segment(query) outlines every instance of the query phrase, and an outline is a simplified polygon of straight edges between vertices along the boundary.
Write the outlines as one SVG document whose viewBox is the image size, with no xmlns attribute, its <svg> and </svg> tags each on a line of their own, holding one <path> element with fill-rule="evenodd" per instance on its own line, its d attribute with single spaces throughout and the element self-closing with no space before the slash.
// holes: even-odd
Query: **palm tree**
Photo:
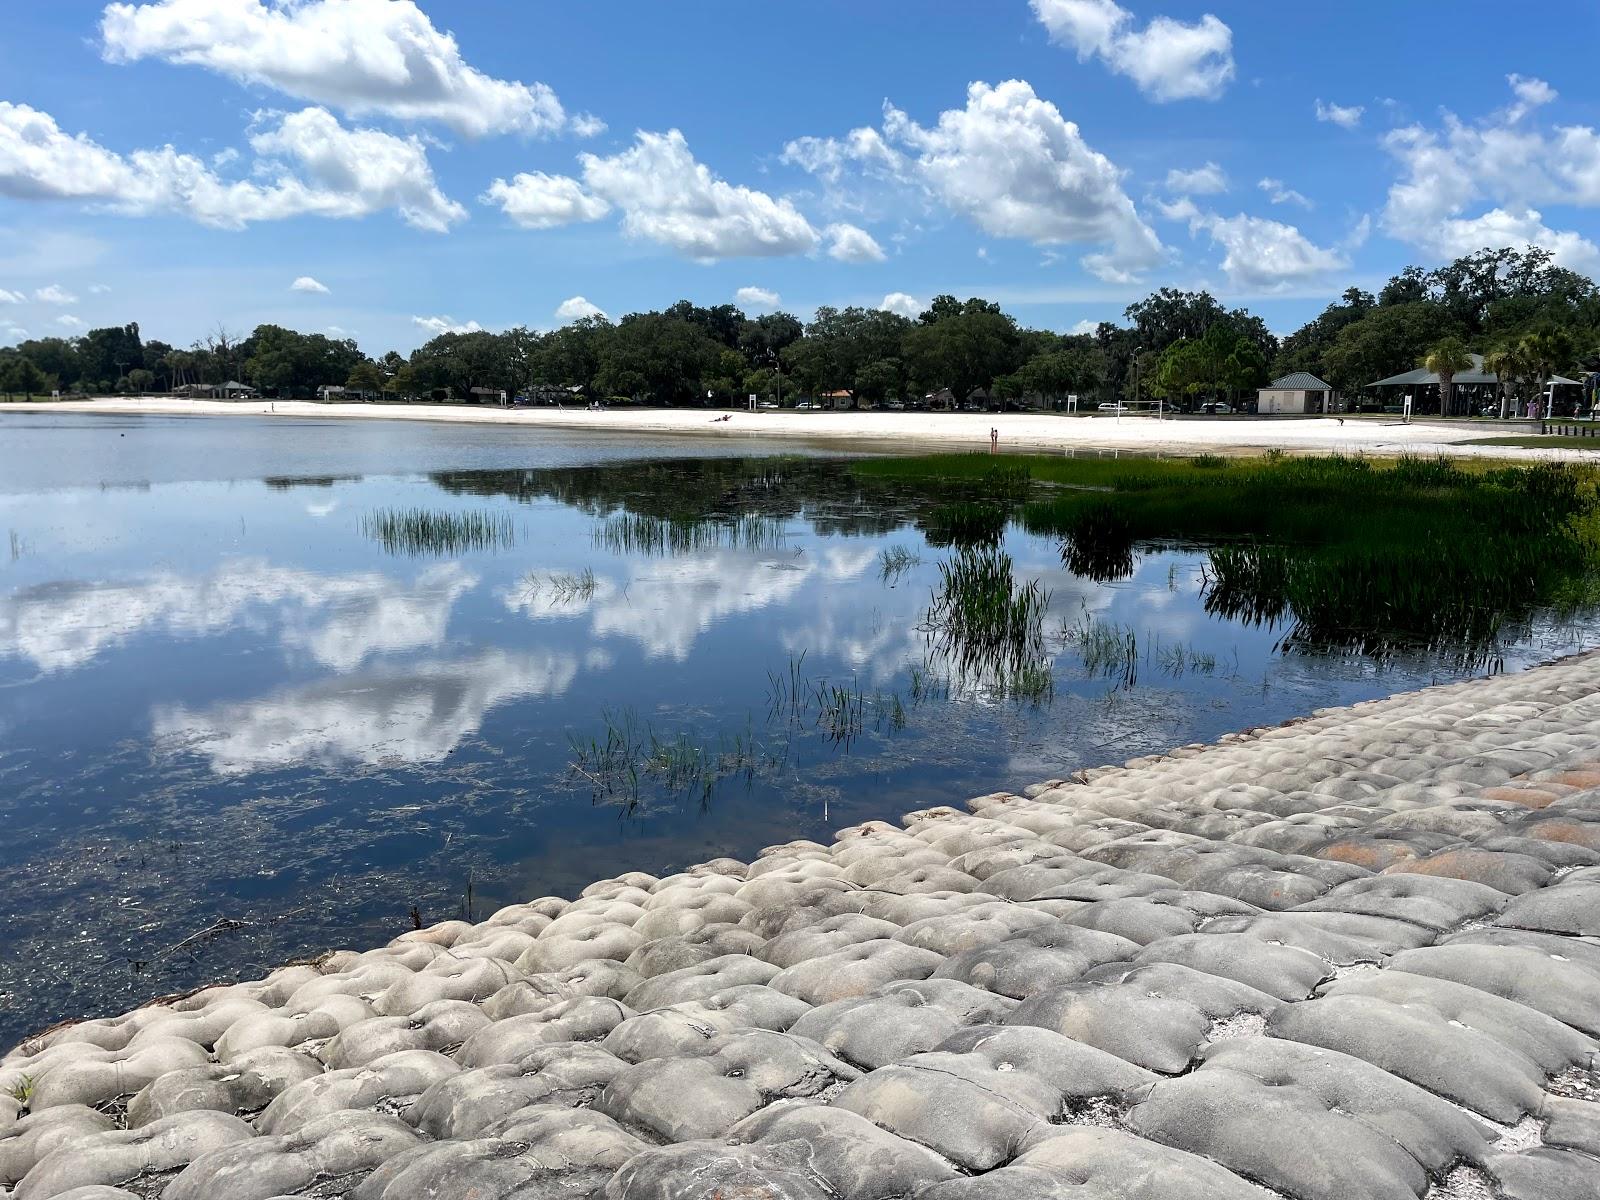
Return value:
<svg viewBox="0 0 1600 1200">
<path fill-rule="evenodd" d="M 1537 390 L 1542 390 L 1550 377 L 1569 366 L 1576 352 L 1576 345 L 1572 337 L 1565 329 L 1552 326 L 1530 332 L 1522 339 L 1521 346 Z"/>
<path fill-rule="evenodd" d="M 1497 376 L 1501 393 L 1501 416 L 1505 416 L 1505 397 L 1509 394 L 1514 400 L 1520 396 L 1521 385 L 1534 376 L 1535 372 L 1525 348 L 1525 342 L 1508 342 L 1493 349 L 1485 356 L 1485 369 Z"/>
<path fill-rule="evenodd" d="M 1441 401 L 1440 416 L 1450 415 L 1454 377 L 1456 373 L 1470 369 L 1474 363 L 1464 344 L 1456 336 L 1445 336 L 1428 352 L 1423 364 L 1425 369 L 1439 376 Z"/>
</svg>

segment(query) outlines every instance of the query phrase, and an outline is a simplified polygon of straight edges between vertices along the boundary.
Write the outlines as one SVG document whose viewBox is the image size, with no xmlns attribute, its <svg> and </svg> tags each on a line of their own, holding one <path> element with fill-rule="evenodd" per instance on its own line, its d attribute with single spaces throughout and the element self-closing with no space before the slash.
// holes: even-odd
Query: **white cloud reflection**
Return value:
<svg viewBox="0 0 1600 1200">
<path fill-rule="evenodd" d="M 825 547 L 809 553 L 786 550 L 772 555 L 725 549 L 704 554 L 635 562 L 625 582 L 598 576 L 592 591 L 556 593 L 550 586 L 512 588 L 502 595 L 507 608 L 534 619 L 588 617 L 594 637 L 626 637 L 639 643 L 650 657 L 686 661 L 701 635 L 721 620 L 782 605 L 794 600 L 809 583 L 840 583 L 861 577 L 876 560 L 877 546 Z M 529 578 L 548 580 L 555 572 L 535 571 Z"/>
<path fill-rule="evenodd" d="M 130 580 L 96 582 L 69 580 L 34 585 L 0 596 L 0 655 L 28 659 L 46 673 L 73 670 L 140 633 L 151 631 L 186 637 L 217 634 L 275 608 L 282 610 L 284 646 L 304 651 L 319 664 L 340 671 L 352 670 L 373 654 L 428 648 L 443 642 L 454 602 L 477 585 L 478 578 L 454 562 L 430 568 L 408 584 L 376 572 L 334 576 L 275 566 L 259 560 L 237 560 L 204 577 L 186 577 L 173 572 L 159 572 Z"/>
<path fill-rule="evenodd" d="M 155 739 L 169 750 L 186 749 L 206 757 L 215 773 L 226 775 L 291 766 L 438 762 L 479 729 L 487 712 L 503 702 L 526 696 L 552 697 L 564 694 L 576 677 L 580 664 L 573 654 L 485 651 L 463 659 L 424 662 L 397 668 L 380 668 L 279 691 L 257 700 L 223 703 L 199 712 L 180 705 L 157 709 L 152 722 Z"/>
</svg>

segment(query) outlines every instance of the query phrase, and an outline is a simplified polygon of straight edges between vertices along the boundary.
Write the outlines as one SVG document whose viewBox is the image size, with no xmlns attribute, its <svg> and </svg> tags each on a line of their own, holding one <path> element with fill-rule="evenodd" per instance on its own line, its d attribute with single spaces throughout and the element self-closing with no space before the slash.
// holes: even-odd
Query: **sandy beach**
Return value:
<svg viewBox="0 0 1600 1200">
<path fill-rule="evenodd" d="M 1157 419 L 1147 416 L 1068 416 L 1044 413 L 997 414 L 733 410 L 726 421 L 709 409 L 614 409 L 595 411 L 579 408 L 508 409 L 472 406 L 251 401 L 243 402 L 188 400 L 165 397 L 117 397 L 82 401 L 15 403 L 0 407 L 0 412 L 61 412 L 195 416 L 261 416 L 439 421 L 621 432 L 744 438 L 787 438 L 844 443 L 873 448 L 958 446 L 987 447 L 991 428 L 999 429 L 1001 449 L 1116 450 L 1156 453 L 1243 453 L 1272 449 L 1309 453 L 1434 454 L 1505 459 L 1569 459 L 1590 457 L 1588 451 L 1473 445 L 1474 439 L 1530 432 L 1533 427 L 1519 422 L 1491 425 L 1412 423 L 1365 418 L 1291 418 Z"/>
</svg>

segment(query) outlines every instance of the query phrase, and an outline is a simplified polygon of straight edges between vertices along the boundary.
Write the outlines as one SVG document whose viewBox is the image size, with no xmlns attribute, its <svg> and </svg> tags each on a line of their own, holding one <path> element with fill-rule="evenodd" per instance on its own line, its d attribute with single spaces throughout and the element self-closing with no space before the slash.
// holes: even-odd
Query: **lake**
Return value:
<svg viewBox="0 0 1600 1200">
<path fill-rule="evenodd" d="M 1066 571 L 1057 541 L 1008 528 L 1002 542 L 1018 577 L 1045 590 L 1043 675 L 1023 690 L 999 687 L 925 627 L 950 549 L 929 541 L 926 496 L 861 483 L 844 458 L 770 443 L 593 435 L 412 422 L 0 414 L 0 1046 L 60 1017 L 100 1013 L 336 947 L 374 945 L 408 928 L 544 894 L 572 895 L 593 879 L 636 868 L 658 874 L 724 854 L 748 860 L 765 846 L 1047 778 L 1484 669 L 1513 669 L 1589 645 L 1575 623 L 1536 610 L 1511 621 L 1488 659 L 1420 651 L 1374 658 L 1285 641 L 1286 628 L 1216 617 L 1206 610 L 1206 546 L 1142 545 L 1129 576 L 1101 584 Z M 1132 639 L 1114 657 L 1084 631 Z"/>
</svg>

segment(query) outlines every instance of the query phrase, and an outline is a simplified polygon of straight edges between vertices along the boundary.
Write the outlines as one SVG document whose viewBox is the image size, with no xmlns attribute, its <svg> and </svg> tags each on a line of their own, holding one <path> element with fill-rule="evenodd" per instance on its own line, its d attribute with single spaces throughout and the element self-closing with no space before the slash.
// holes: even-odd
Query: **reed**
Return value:
<svg viewBox="0 0 1600 1200">
<path fill-rule="evenodd" d="M 361 517 L 361 532 L 379 543 L 388 553 L 412 556 L 439 556 L 512 547 L 515 542 L 515 526 L 510 516 L 483 510 L 455 511 L 412 508 L 376 510 Z"/>
<path fill-rule="evenodd" d="M 613 553 L 659 557 L 725 549 L 753 552 L 767 552 L 780 548 L 785 540 L 786 522 L 777 518 L 751 513 L 720 517 L 665 517 L 626 512 L 612 515 L 597 525 L 593 535 L 594 544 Z"/>
<path fill-rule="evenodd" d="M 896 545 L 881 549 L 878 558 L 880 579 L 893 587 L 906 572 L 921 563 L 920 555 L 905 546 Z"/>
</svg>

